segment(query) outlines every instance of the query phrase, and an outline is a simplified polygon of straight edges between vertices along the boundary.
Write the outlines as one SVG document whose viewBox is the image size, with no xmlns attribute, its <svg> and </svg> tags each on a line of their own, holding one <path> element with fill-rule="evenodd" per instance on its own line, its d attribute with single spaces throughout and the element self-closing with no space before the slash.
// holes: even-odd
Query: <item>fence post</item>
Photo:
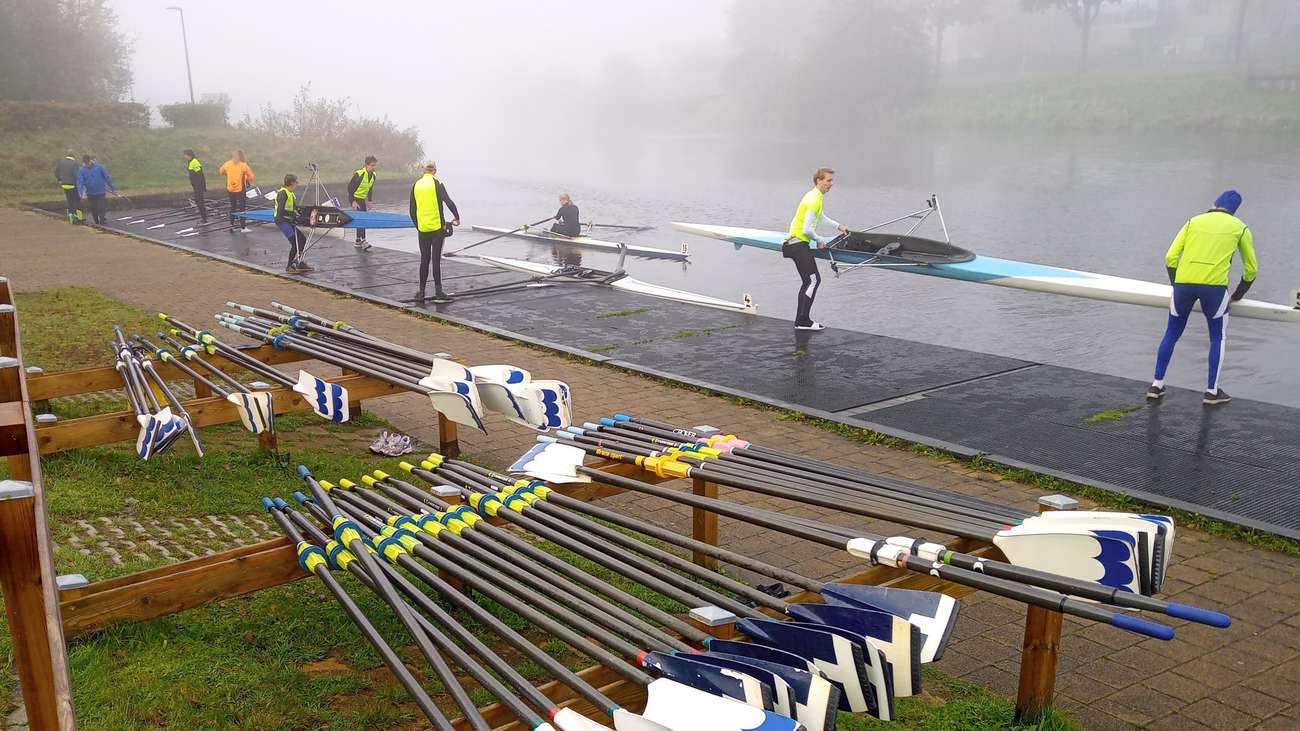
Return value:
<svg viewBox="0 0 1300 731">
<path fill-rule="evenodd" d="M 1038 717 L 1051 704 L 1054 694 L 1063 616 L 1060 612 L 1030 605 L 1027 610 L 1024 638 L 1022 645 L 1020 672 L 1015 717 L 1018 722 L 1030 721 Z M 1039 512 L 1054 510 L 1074 510 L 1079 502 L 1065 495 L 1051 495 L 1039 499 Z"/>
<path fill-rule="evenodd" d="M 460 449 L 458 441 L 458 425 L 438 411 L 439 443 L 439 453 L 447 458 L 457 458 L 460 454 Z"/>
<path fill-rule="evenodd" d="M 692 537 L 697 540 L 715 546 L 719 543 L 718 514 L 693 506 L 692 511 L 693 524 Z M 718 498 L 718 486 L 701 478 L 692 478 L 692 491 L 695 495 L 713 498 Z M 719 566 L 717 559 L 711 556 L 698 552 L 692 552 L 692 560 L 698 565 L 713 570 L 717 570 Z"/>
</svg>

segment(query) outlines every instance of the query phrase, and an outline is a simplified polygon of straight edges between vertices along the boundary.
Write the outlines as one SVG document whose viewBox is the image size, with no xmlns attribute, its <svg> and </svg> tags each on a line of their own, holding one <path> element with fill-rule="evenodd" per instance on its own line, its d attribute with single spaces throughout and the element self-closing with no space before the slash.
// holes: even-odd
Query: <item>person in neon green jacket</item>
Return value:
<svg viewBox="0 0 1300 731">
<path fill-rule="evenodd" d="M 1211 210 L 1193 217 L 1183 225 L 1166 253 L 1166 267 L 1173 289 L 1167 326 L 1158 350 L 1154 380 L 1147 393 L 1148 400 L 1158 400 L 1165 395 L 1164 379 L 1176 344 L 1186 326 L 1194 305 L 1199 304 L 1206 318 L 1210 339 L 1208 379 L 1203 401 L 1206 405 L 1230 402 L 1231 397 L 1219 387 L 1225 342 L 1225 333 L 1230 302 L 1241 300 L 1256 279 L 1258 268 L 1252 232 L 1235 214 L 1242 202 L 1242 196 L 1233 189 L 1220 194 Z M 1242 279 L 1229 297 L 1227 290 L 1232 260 L 1239 251 L 1243 265 Z"/>
</svg>

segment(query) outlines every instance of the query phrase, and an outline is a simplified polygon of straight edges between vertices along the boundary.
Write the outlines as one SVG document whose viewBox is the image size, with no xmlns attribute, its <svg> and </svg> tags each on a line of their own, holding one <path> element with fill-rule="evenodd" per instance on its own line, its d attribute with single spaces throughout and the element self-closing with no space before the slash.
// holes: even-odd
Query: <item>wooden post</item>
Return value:
<svg viewBox="0 0 1300 731">
<path fill-rule="evenodd" d="M 693 521 L 692 538 L 715 546 L 719 544 L 718 514 L 694 506 L 692 510 Z M 718 489 L 717 485 L 699 478 L 692 478 L 692 491 L 695 495 L 713 498 L 718 498 Z M 719 566 L 717 559 L 699 552 L 692 552 L 692 559 L 698 565 L 713 570 L 717 570 Z"/>
<path fill-rule="evenodd" d="M 1015 717 L 1018 722 L 1033 722 L 1051 704 L 1054 694 L 1060 647 L 1063 615 L 1059 612 L 1032 605 L 1027 608 Z M 1064 495 L 1051 495 L 1039 499 L 1039 512 L 1054 510 L 1071 510 L 1077 507 L 1077 501 Z"/>
<path fill-rule="evenodd" d="M 259 450 L 267 452 L 275 452 L 278 448 L 278 437 L 276 432 L 272 430 L 266 430 L 258 434 L 258 446 Z"/>
<path fill-rule="evenodd" d="M 194 395 L 195 399 L 206 398 L 212 397 L 213 393 L 210 387 L 204 382 L 197 379 L 193 379 L 194 387 Z"/>
<path fill-rule="evenodd" d="M 460 454 L 460 449 L 458 441 L 458 425 L 439 412 L 438 416 L 439 436 L 439 453 L 447 458 L 457 458 Z"/>
<path fill-rule="evenodd" d="M 361 411 L 361 402 L 358 398 L 353 400 L 349 401 L 349 412 L 353 414 L 359 414 Z M 344 375 L 363 375 L 356 371 L 346 368 L 341 368 L 341 373 Z"/>
</svg>

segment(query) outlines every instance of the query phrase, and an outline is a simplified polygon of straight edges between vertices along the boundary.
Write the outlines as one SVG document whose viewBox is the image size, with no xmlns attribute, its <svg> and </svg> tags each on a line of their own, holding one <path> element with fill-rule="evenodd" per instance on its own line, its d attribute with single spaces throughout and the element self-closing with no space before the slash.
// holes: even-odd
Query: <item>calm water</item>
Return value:
<svg viewBox="0 0 1300 731">
<path fill-rule="evenodd" d="M 730 299 L 752 292 L 762 313 L 792 320 L 797 279 L 792 264 L 777 255 L 678 234 L 667 223 L 676 220 L 784 229 L 814 167 L 825 164 L 837 168 L 837 185 L 827 199 L 827 213 L 851 226 L 864 227 L 921 208 L 928 193 L 938 192 L 954 243 L 980 253 L 1163 282 L 1163 252 L 1188 216 L 1206 209 L 1220 190 L 1235 186 L 1246 198 L 1239 215 L 1253 228 L 1262 271 L 1250 297 L 1281 302 L 1300 284 L 1300 241 L 1295 234 L 1300 206 L 1300 148 L 1288 141 L 1211 136 L 1186 137 L 1146 136 L 1100 139 L 1034 136 L 950 136 L 925 140 L 899 135 L 859 149 L 832 140 L 803 146 L 779 141 L 739 144 L 722 140 L 652 140 L 635 145 L 594 143 L 562 158 L 549 146 L 519 142 L 517 150 L 504 150 L 516 163 L 486 166 L 467 153 L 440 161 L 441 174 L 467 223 L 515 227 L 553 212 L 558 191 L 570 191 L 587 221 L 657 225 L 657 229 L 625 236 L 628 242 L 671 248 L 690 242 L 691 265 L 629 259 L 629 273 L 646 280 Z M 823 283 L 813 315 L 829 325 L 1141 379 L 1150 378 L 1154 350 L 1166 320 L 1163 310 L 946 281 L 891 271 L 858 271 L 835 279 L 823 264 Z M 1231 322 L 1223 386 L 1235 395 L 1300 407 L 1300 326 L 1238 319 Z M 1175 385 L 1199 388 L 1204 384 L 1206 337 L 1198 314 L 1181 342 L 1169 379 Z M 480 247 L 477 251 L 549 261 L 550 248 L 503 240 Z M 414 250 L 413 234 L 371 235 L 381 245 Z M 610 268 L 616 257 L 583 252 L 583 263 Z M 481 238 L 465 232 L 451 239 L 449 250 Z"/>
</svg>

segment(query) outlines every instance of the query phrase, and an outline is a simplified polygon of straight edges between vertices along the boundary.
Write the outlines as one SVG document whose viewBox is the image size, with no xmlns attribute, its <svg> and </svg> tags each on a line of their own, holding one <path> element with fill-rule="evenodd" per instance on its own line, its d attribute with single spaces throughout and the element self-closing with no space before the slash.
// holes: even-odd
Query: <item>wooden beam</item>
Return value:
<svg viewBox="0 0 1300 731">
<path fill-rule="evenodd" d="M 458 425 L 439 411 L 438 415 L 439 437 L 439 453 L 448 458 L 454 459 L 461 455 L 458 440 Z"/>
<path fill-rule="evenodd" d="M 308 576 L 298 565 L 295 547 L 286 538 L 280 538 L 114 579 L 63 593 L 61 603 L 65 633 L 74 635 L 96 630 L 118 622 L 148 620 L 297 580 Z"/>
<path fill-rule="evenodd" d="M 46 400 L 52 398 L 122 388 L 121 378 L 116 369 L 110 366 L 102 366 L 41 374 L 30 378 L 28 385 L 32 400 Z M 297 352 L 278 350 L 267 344 L 254 348 L 240 349 L 243 353 L 257 360 L 273 365 L 308 361 L 312 359 Z M 204 359 L 220 369 L 231 373 L 242 372 L 246 369 L 221 355 L 204 353 Z M 169 363 L 155 361 L 154 365 L 165 380 L 179 380 L 190 378 Z"/>
<path fill-rule="evenodd" d="M 139 428 L 133 412 L 125 411 L 62 421 L 39 427 L 36 432 L 41 454 L 49 454 L 69 449 L 107 444 L 135 439 Z M 198 427 L 237 421 L 239 416 L 234 405 L 219 396 L 188 401 L 184 405 Z M 353 398 L 366 399 L 401 392 L 400 388 L 366 376 L 347 376 L 327 379 L 346 387 Z M 309 406 L 302 396 L 285 388 L 272 389 L 276 413 L 310 410 Z"/>
<path fill-rule="evenodd" d="M 692 537 L 697 540 L 717 547 L 719 539 L 719 519 L 716 513 L 697 507 L 692 507 Z M 692 491 L 694 495 L 717 499 L 718 495 L 718 486 L 699 478 L 692 478 Z M 700 566 L 714 570 L 718 569 L 719 563 L 716 558 L 699 552 L 692 552 L 693 561 Z"/>
</svg>

